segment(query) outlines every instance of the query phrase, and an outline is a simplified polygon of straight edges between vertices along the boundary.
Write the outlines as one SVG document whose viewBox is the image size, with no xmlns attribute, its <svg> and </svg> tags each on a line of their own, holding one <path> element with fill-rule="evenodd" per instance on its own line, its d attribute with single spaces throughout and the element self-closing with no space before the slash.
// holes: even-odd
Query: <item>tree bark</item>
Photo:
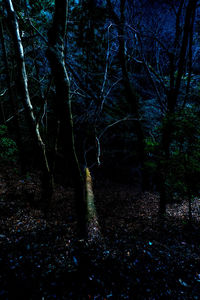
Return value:
<svg viewBox="0 0 200 300">
<path fill-rule="evenodd" d="M 20 82 L 20 89 L 22 100 L 25 110 L 26 115 L 28 122 L 35 144 L 38 155 L 38 160 L 40 161 L 42 173 L 42 187 L 43 191 L 42 200 L 42 204 L 46 207 L 49 203 L 53 190 L 53 182 L 52 177 L 48 163 L 46 152 L 45 144 L 44 144 L 40 134 L 39 127 L 36 121 L 33 109 L 30 98 L 28 86 L 28 82 L 25 63 L 24 56 L 24 51 L 19 30 L 18 22 L 14 8 L 11 0 L 5 0 L 6 9 L 12 30 L 13 39 L 17 62 L 18 71 Z"/>
<path fill-rule="evenodd" d="M 47 52 L 47 57 L 48 57 L 54 79 L 56 90 L 56 111 L 55 111 L 58 121 L 60 121 L 60 129 L 63 137 L 62 144 L 68 167 L 68 175 L 72 174 L 75 190 L 76 209 L 78 217 L 79 237 L 82 238 L 87 238 L 87 212 L 86 193 L 85 176 L 84 171 L 81 170 L 76 153 L 74 141 L 73 119 L 71 110 L 70 87 L 70 83 L 64 60 L 64 44 L 65 40 L 67 19 L 68 1 L 64 0 L 55 0 L 55 12 L 52 26 L 48 33 L 49 46 Z"/>
</svg>

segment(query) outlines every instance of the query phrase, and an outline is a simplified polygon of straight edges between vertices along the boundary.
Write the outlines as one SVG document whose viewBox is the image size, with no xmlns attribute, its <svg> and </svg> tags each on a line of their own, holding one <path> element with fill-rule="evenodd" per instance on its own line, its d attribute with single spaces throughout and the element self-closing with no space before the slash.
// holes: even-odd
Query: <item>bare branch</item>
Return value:
<svg viewBox="0 0 200 300">
<path fill-rule="evenodd" d="M 113 123 L 109 124 L 102 132 L 99 136 L 98 139 L 100 140 L 101 138 L 105 133 L 108 129 L 122 122 L 127 121 L 140 121 L 143 119 L 133 118 L 129 116 L 127 116 L 122 119 L 118 120 Z"/>
<path fill-rule="evenodd" d="M 15 114 L 6 120 L 5 123 L 7 123 L 11 121 L 11 120 L 15 118 L 15 116 L 20 114 L 20 113 L 24 111 L 24 108 L 23 108 L 19 110 L 18 110 Z"/>
</svg>

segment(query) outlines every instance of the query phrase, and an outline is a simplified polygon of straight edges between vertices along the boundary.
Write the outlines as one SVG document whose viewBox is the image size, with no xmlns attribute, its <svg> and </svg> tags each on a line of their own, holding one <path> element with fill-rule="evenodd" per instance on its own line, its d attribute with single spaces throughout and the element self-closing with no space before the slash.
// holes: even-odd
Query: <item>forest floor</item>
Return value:
<svg viewBox="0 0 200 300">
<path fill-rule="evenodd" d="M 161 219 L 158 215 L 158 207 L 159 199 L 157 194 L 149 192 L 139 193 L 130 185 L 111 183 L 94 184 L 96 206 L 103 239 L 87 245 L 85 243 L 81 252 L 76 236 L 76 217 L 74 212 L 73 195 L 73 190 L 57 185 L 52 206 L 46 216 L 34 205 L 40 193 L 40 187 L 37 174 L 29 174 L 24 177 L 14 174 L 12 169 L 8 168 L 0 173 L 0 299 L 33 299 L 37 300 L 56 299 L 179 299 L 200 299 L 200 199 L 193 200 L 193 227 L 189 226 L 187 220 L 188 207 L 187 202 L 168 206 L 165 218 Z"/>
</svg>

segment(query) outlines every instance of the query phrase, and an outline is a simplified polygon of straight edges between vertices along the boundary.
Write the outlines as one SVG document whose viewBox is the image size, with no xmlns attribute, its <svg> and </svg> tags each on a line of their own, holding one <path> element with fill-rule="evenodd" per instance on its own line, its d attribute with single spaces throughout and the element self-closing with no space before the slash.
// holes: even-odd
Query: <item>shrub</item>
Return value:
<svg viewBox="0 0 200 300">
<path fill-rule="evenodd" d="M 17 147 L 15 141 L 8 136 L 8 133 L 7 126 L 3 125 L 0 125 L 0 161 L 3 162 L 16 162 L 17 158 L 17 154 L 18 152 Z"/>
</svg>

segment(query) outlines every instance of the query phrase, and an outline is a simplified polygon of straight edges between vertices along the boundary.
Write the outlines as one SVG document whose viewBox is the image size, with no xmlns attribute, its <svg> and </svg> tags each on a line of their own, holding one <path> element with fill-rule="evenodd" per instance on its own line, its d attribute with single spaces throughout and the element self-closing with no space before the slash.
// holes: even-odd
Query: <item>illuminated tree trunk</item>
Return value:
<svg viewBox="0 0 200 300">
<path fill-rule="evenodd" d="M 92 189 L 92 185 L 90 173 L 88 169 L 84 167 L 81 169 L 77 156 L 74 141 L 73 118 L 71 109 L 70 88 L 70 83 L 64 60 L 64 52 L 67 18 L 68 1 L 64 0 L 55 0 L 55 11 L 53 23 L 48 33 L 49 45 L 47 53 L 55 83 L 56 91 L 56 111 L 57 120 L 59 121 L 63 139 L 62 144 L 67 162 L 68 169 L 66 175 L 72 175 L 75 191 L 76 208 L 78 220 L 79 238 L 88 238 L 90 229 L 92 224 L 98 228 L 93 194 Z"/>
<path fill-rule="evenodd" d="M 31 102 L 29 93 L 27 76 L 25 63 L 24 56 L 24 51 L 19 30 L 18 22 L 14 8 L 11 0 L 6 0 L 5 3 L 8 16 L 12 30 L 13 39 L 14 43 L 15 51 L 17 62 L 18 73 L 20 82 L 20 89 L 22 101 L 25 109 L 26 115 L 30 129 L 32 135 L 34 140 L 36 149 L 38 156 L 38 160 L 40 164 L 42 172 L 42 188 L 43 190 L 42 201 L 45 207 L 49 204 L 51 197 L 53 189 L 53 183 L 52 178 L 47 159 L 45 145 L 40 135 L 39 126 L 36 121 Z"/>
<path fill-rule="evenodd" d="M 99 224 L 94 201 L 94 196 L 93 191 L 92 180 L 90 172 L 88 168 L 86 168 L 85 171 L 86 179 L 85 177 L 86 183 L 86 196 L 87 210 L 88 236 L 89 240 L 93 242 L 96 241 L 100 241 L 101 239 L 101 232 Z"/>
</svg>

